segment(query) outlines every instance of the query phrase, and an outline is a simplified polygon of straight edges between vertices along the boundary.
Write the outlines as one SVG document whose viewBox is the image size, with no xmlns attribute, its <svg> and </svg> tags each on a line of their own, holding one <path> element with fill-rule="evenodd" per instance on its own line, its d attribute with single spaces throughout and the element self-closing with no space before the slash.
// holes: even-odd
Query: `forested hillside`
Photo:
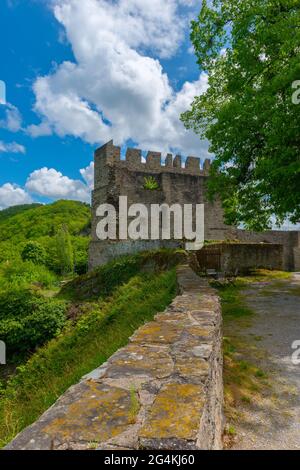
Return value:
<svg viewBox="0 0 300 470">
<path fill-rule="evenodd" d="M 90 207 L 86 204 L 79 202 L 62 200 L 48 205 L 41 205 L 35 204 L 11 207 L 0 212 L 0 263 L 13 261 L 18 262 L 22 261 L 21 254 L 26 244 L 30 241 L 34 241 L 40 244 L 45 250 L 45 265 L 50 269 L 58 273 L 61 271 L 60 261 L 58 258 L 57 241 L 57 236 L 62 227 L 70 238 L 74 256 L 74 271 L 80 273 L 85 273 L 87 266 L 87 249 L 89 240 L 90 222 Z"/>
<path fill-rule="evenodd" d="M 60 333 L 67 319 L 67 303 L 63 300 L 57 300 L 55 296 L 63 282 L 70 279 L 79 274 L 85 273 L 87 269 L 88 249 L 90 225 L 90 206 L 79 202 L 62 200 L 49 205 L 43 205 L 35 204 L 11 207 L 0 212 L 0 339 L 6 343 L 8 364 L 15 365 L 24 361 L 36 348 Z"/>
</svg>

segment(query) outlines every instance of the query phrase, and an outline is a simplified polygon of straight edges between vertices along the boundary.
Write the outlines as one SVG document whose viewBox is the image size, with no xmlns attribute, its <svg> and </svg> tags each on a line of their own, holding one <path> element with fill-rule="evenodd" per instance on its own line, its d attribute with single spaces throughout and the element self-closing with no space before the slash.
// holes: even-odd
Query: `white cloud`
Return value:
<svg viewBox="0 0 300 470">
<path fill-rule="evenodd" d="M 42 122 L 38 125 L 35 125 L 33 124 L 29 126 L 26 128 L 26 132 L 33 137 L 45 136 L 50 135 L 52 134 L 52 130 L 48 122 Z"/>
<path fill-rule="evenodd" d="M 160 57 L 171 57 L 176 51 L 184 36 L 184 29 L 187 23 L 183 15 L 178 14 L 178 5 L 183 4 L 182 0 L 119 0 L 111 2 L 110 0 L 86 0 L 82 2 L 75 0 L 53 0 L 54 12 L 57 19 L 65 26 L 68 38 L 71 42 L 78 61 L 85 60 L 91 51 L 91 45 L 94 44 L 94 53 L 103 52 L 103 45 L 118 48 L 122 43 L 133 49 L 147 48 Z M 78 37 L 83 34 L 83 38 Z"/>
<path fill-rule="evenodd" d="M 93 161 L 85 168 L 80 170 L 80 173 L 85 181 L 87 185 L 90 189 L 93 189 L 94 187 L 94 163 Z"/>
<path fill-rule="evenodd" d="M 57 199 L 67 199 L 78 200 L 86 202 L 90 202 L 90 186 L 79 180 L 75 180 L 63 175 L 62 173 L 52 168 L 43 167 L 31 173 L 26 181 L 25 188 L 28 192 L 42 196 Z M 88 179 L 90 178 L 90 172 L 92 171 L 91 165 L 85 169 L 80 170 L 81 174 Z"/>
<path fill-rule="evenodd" d="M 9 103 L 7 103 L 5 107 L 6 107 L 5 114 L 5 118 L 4 120 L 0 120 L 0 127 L 10 131 L 13 132 L 18 132 L 22 127 L 22 117 L 17 107 Z"/>
<path fill-rule="evenodd" d="M 21 188 L 16 185 L 9 183 L 0 186 L 0 210 L 4 209 L 4 208 L 20 204 L 26 204 L 32 202 L 32 198 L 25 190 Z"/>
<path fill-rule="evenodd" d="M 194 97 L 206 89 L 207 81 L 203 74 L 193 83 L 186 83 L 177 94 L 171 86 L 168 77 L 163 70 L 159 59 L 174 55 L 182 43 L 189 19 L 189 9 L 186 5 L 194 5 L 195 1 L 185 0 L 120 0 L 112 2 L 107 0 L 86 0 L 82 3 L 75 0 L 52 0 L 53 10 L 56 18 L 65 29 L 66 35 L 73 48 L 76 63 L 62 62 L 51 75 L 37 78 L 33 88 L 36 96 L 35 110 L 41 117 L 41 125 L 29 127 L 28 132 L 35 136 L 48 134 L 52 131 L 61 136 L 73 135 L 93 144 L 102 143 L 112 138 L 120 144 L 131 138 L 144 149 L 168 151 L 172 148 L 183 152 L 206 155 L 207 151 L 207 143 L 203 143 L 190 131 L 185 130 L 179 118 L 180 113 L 187 109 Z"/>
<path fill-rule="evenodd" d="M 0 153 L 20 153 L 25 154 L 26 152 L 26 150 L 24 146 L 15 142 L 7 143 L 0 141 Z"/>
</svg>

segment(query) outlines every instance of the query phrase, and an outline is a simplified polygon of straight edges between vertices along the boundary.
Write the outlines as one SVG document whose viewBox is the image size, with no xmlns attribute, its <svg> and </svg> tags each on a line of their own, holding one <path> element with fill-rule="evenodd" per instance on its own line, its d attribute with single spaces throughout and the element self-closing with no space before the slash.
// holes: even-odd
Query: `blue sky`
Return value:
<svg viewBox="0 0 300 470">
<path fill-rule="evenodd" d="M 1 0 L 0 13 L 1 62 L 0 77 L 6 84 L 6 104 L 0 104 L 0 208 L 33 201 L 46 202 L 62 198 L 89 201 L 93 172 L 93 149 L 113 138 L 116 145 L 137 145 L 144 150 L 170 151 L 207 157 L 208 142 L 202 142 L 190 131 L 185 130 L 179 120 L 180 113 L 186 110 L 193 97 L 206 89 L 207 79 L 198 69 L 189 39 L 189 22 L 200 10 L 200 2 L 191 0 L 66 0 Z"/>
</svg>

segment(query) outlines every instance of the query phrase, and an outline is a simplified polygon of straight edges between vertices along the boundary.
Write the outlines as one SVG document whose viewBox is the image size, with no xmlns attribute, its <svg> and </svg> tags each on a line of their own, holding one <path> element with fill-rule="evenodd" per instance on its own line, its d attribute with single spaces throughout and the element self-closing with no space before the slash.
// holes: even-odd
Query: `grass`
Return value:
<svg viewBox="0 0 300 470">
<path fill-rule="evenodd" d="M 176 277 L 175 268 L 166 272 L 146 273 L 135 276 L 115 290 L 111 297 L 99 301 L 90 312 L 80 318 L 76 325 L 59 336 L 37 351 L 25 365 L 19 367 L 16 375 L 9 380 L 5 388 L 1 391 L 0 418 L 0 445 L 3 446 L 25 427 L 33 422 L 47 409 L 52 405 L 61 394 L 84 375 L 102 364 L 118 349 L 126 344 L 129 338 L 140 325 L 152 319 L 156 313 L 163 310 L 170 302 L 176 293 Z"/>
<path fill-rule="evenodd" d="M 60 292 L 59 297 L 66 300 L 81 301 L 104 298 L 112 294 L 115 288 L 122 284 L 127 282 L 132 277 L 142 272 L 159 272 L 163 270 L 171 269 L 185 258 L 185 253 L 183 250 L 162 249 L 139 253 L 135 255 L 125 256 L 119 258 L 97 268 L 91 272 L 78 277 L 63 286 Z"/>
<path fill-rule="evenodd" d="M 221 298 L 222 305 L 222 309 L 223 317 L 224 321 L 232 319 L 247 318 L 253 314 L 253 311 L 245 305 L 245 301 L 241 292 L 245 285 L 241 280 L 237 280 L 234 284 L 231 284 L 224 287 L 219 287 L 219 294 Z"/>
<path fill-rule="evenodd" d="M 249 345 L 239 338 L 234 336 L 224 338 L 224 388 L 225 414 L 227 419 L 230 424 L 234 423 L 240 418 L 239 413 L 240 404 L 247 405 L 253 402 L 259 402 L 264 389 L 268 385 L 267 374 L 259 368 L 254 359 L 255 352 L 252 348 L 251 355 L 249 353 Z M 250 361 L 244 358 L 250 356 Z"/>
<path fill-rule="evenodd" d="M 287 280 L 291 278 L 291 273 L 289 272 L 274 270 L 260 269 L 256 269 L 251 272 L 248 276 L 244 276 L 238 279 L 245 284 L 245 283 L 260 282 L 267 282 L 275 280 Z"/>
</svg>

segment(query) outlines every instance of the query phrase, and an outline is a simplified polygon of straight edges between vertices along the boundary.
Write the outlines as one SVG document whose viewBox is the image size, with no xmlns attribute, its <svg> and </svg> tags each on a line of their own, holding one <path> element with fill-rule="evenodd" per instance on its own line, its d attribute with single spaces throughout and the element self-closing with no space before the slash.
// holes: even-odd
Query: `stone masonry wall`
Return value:
<svg viewBox="0 0 300 470">
<path fill-rule="evenodd" d="M 198 260 L 204 264 L 207 259 L 209 259 L 210 266 L 203 266 L 203 268 L 213 268 L 227 275 L 234 275 L 238 273 L 247 273 L 250 269 L 263 268 L 273 270 L 283 270 L 283 246 L 279 244 L 259 243 L 219 243 L 217 244 L 210 244 L 198 253 Z M 213 257 L 208 258 L 211 251 L 215 253 L 219 252 L 219 260 L 217 256 Z M 216 266 L 212 266 L 214 262 Z"/>
<path fill-rule="evenodd" d="M 277 230 L 263 232 L 259 233 L 243 230 L 235 230 L 229 229 L 226 234 L 225 240 L 232 240 L 236 239 L 244 243 L 265 243 L 278 244 L 282 245 L 283 249 L 283 269 L 287 271 L 292 271 L 296 269 L 295 265 L 294 248 L 300 247 L 300 240 L 299 238 L 300 232 L 294 231 L 283 231 Z"/>
<path fill-rule="evenodd" d="M 90 449 L 91 442 L 95 448 L 111 450 L 116 449 L 220 449 L 223 424 L 222 339 L 220 303 L 215 291 L 209 287 L 207 281 L 198 277 L 188 266 L 180 266 L 178 270 L 179 294 L 165 311 L 157 314 L 154 320 L 139 328 L 131 338 L 129 344 L 114 354 L 106 363 L 83 378 L 81 382 L 71 387 L 40 419 L 17 436 L 5 449 Z"/>
</svg>

